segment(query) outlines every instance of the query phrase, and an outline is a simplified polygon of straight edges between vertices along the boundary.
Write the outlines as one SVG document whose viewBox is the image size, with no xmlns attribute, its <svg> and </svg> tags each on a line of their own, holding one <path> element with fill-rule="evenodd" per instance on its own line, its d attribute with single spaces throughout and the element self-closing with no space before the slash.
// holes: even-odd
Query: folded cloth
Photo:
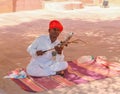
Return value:
<svg viewBox="0 0 120 94">
<path fill-rule="evenodd" d="M 16 70 L 9 72 L 11 73 L 7 73 L 9 74 L 3 77 L 5 78 L 16 78 L 17 79 L 22 78 L 26 78 L 27 76 L 27 75 L 24 69 L 22 68 L 19 68 L 15 69 Z"/>
</svg>

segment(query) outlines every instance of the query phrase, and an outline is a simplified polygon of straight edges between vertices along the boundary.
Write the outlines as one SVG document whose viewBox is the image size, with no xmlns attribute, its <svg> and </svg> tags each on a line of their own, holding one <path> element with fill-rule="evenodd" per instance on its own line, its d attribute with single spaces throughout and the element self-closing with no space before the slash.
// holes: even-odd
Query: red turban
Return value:
<svg viewBox="0 0 120 94">
<path fill-rule="evenodd" d="M 57 28 L 61 31 L 59 32 L 62 32 L 63 28 L 62 24 L 58 21 L 56 20 L 52 20 L 49 24 L 49 29 Z"/>
</svg>

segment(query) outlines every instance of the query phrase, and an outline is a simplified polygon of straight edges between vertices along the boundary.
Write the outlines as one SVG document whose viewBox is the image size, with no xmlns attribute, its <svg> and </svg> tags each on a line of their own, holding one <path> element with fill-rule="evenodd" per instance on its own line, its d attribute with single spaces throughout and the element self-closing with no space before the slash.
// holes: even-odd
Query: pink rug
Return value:
<svg viewBox="0 0 120 94">
<path fill-rule="evenodd" d="M 105 61 L 101 59 L 102 60 L 97 60 L 95 59 L 94 61 L 90 63 L 91 62 L 86 62 L 82 63 L 78 61 L 80 60 L 70 61 L 68 61 L 69 67 L 64 72 L 64 76 L 56 75 L 55 76 L 43 77 L 39 78 L 41 77 L 36 78 L 38 77 L 34 77 L 28 76 L 27 78 L 17 79 L 12 78 L 12 82 L 13 81 L 19 85 L 22 89 L 30 92 L 39 92 L 47 90 L 51 90 L 52 89 L 64 87 L 68 86 L 72 86 L 78 84 L 90 82 L 96 80 L 103 79 L 109 77 L 118 76 L 120 73 L 120 64 L 118 63 L 112 63 Z"/>
</svg>

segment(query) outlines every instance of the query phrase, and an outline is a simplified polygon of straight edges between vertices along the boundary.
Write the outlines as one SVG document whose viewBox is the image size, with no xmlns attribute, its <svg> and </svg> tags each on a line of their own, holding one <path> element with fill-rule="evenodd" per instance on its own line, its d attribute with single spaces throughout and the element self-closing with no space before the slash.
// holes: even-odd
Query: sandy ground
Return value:
<svg viewBox="0 0 120 94">
<path fill-rule="evenodd" d="M 30 58 L 30 57 L 28 53 L 27 54 L 26 49 L 31 42 L 38 36 L 42 34 L 47 34 L 48 26 L 49 21 L 53 19 L 57 19 L 61 21 L 62 22 L 64 26 L 64 30 L 61 35 L 60 37 L 61 41 L 69 32 L 74 32 L 73 40 L 74 39 L 79 38 L 87 42 L 89 44 L 85 45 L 84 43 L 80 42 L 77 44 L 72 44 L 65 48 L 64 52 L 66 57 L 65 59 L 68 60 L 73 60 L 78 58 L 81 56 L 86 55 L 101 56 L 105 56 L 109 59 L 107 60 L 113 62 L 120 62 L 120 28 L 119 30 L 120 22 L 120 7 L 115 7 L 105 8 L 95 7 L 97 6 L 87 7 L 87 5 L 84 9 L 72 10 L 54 10 L 47 9 L 43 10 L 27 11 L 12 13 L 0 14 L 0 68 L 0 94 L 34 94 L 32 93 L 26 92 L 20 89 L 15 83 L 8 79 L 3 79 L 3 76 L 5 76 L 7 72 L 14 69 L 18 67 L 24 67 L 24 69 L 29 62 Z M 35 93 L 38 94 L 97 94 L 95 93 L 102 94 L 119 94 L 120 92 L 120 77 L 113 77 L 115 78 L 110 78 L 102 80 L 96 81 L 90 83 L 77 85 L 72 87 L 69 87 L 47 91 L 40 93 Z"/>
</svg>

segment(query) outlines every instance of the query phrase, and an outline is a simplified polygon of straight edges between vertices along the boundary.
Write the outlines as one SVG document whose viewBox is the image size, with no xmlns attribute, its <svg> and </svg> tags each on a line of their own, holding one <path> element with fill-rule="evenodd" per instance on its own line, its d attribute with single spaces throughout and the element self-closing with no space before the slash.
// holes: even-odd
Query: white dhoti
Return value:
<svg viewBox="0 0 120 94">
<path fill-rule="evenodd" d="M 58 72 L 64 70 L 68 67 L 68 63 L 66 62 L 53 62 L 55 63 L 49 66 L 43 67 L 39 66 L 41 65 L 37 65 L 33 64 L 35 65 L 30 64 L 28 65 L 26 70 L 29 75 L 34 76 L 46 76 L 55 75 L 57 71 Z"/>
</svg>

